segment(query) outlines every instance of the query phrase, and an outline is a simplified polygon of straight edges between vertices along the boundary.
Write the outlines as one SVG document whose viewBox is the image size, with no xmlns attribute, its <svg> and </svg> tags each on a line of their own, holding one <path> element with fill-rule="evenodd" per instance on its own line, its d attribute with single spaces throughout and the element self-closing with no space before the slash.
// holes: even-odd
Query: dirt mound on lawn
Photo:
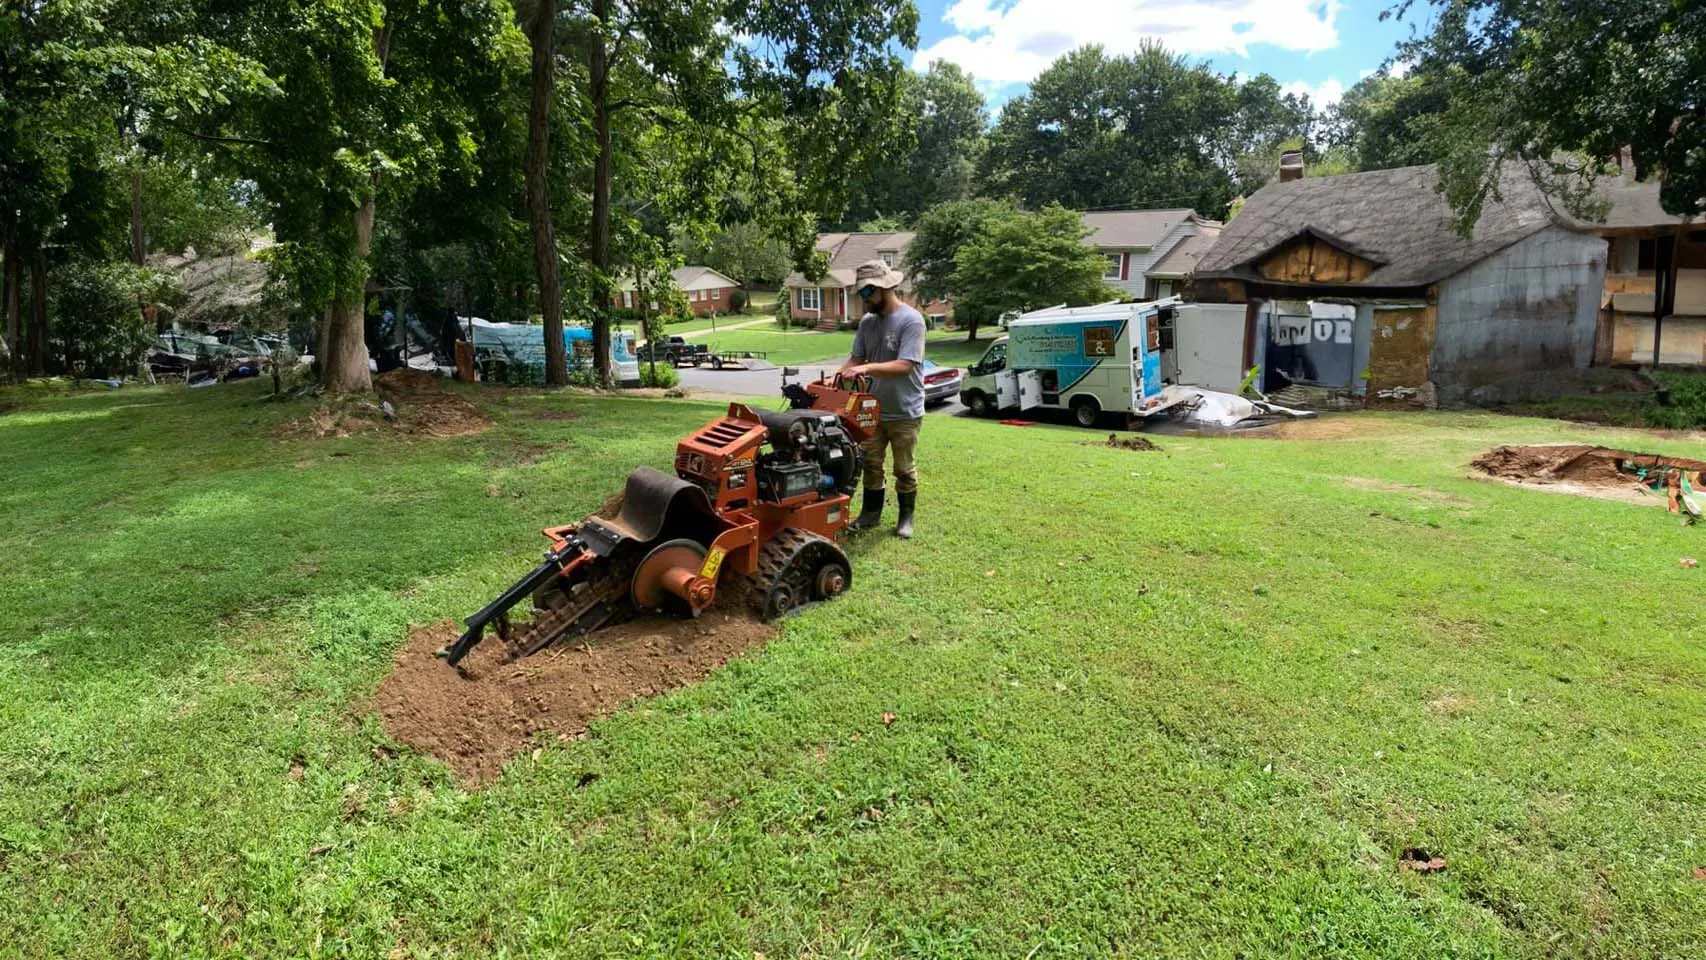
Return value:
<svg viewBox="0 0 1706 960">
<path fill-rule="evenodd" d="M 458 637 L 461 628 L 450 620 L 414 630 L 394 656 L 394 669 L 379 688 L 373 703 L 391 737 L 444 761 L 468 787 L 497 778 L 507 760 L 543 737 L 572 738 L 581 735 L 592 721 L 615 711 L 633 698 L 654 696 L 699 680 L 724 663 L 774 636 L 774 627 L 752 620 L 737 602 L 722 610 L 712 609 L 696 620 L 646 618 L 613 627 L 508 663 L 502 641 L 490 637 L 463 659 L 461 676 L 433 654 Z"/>
<path fill-rule="evenodd" d="M 1706 469 L 1706 462 L 1586 445 L 1541 445 L 1537 446 L 1500 446 L 1479 458 L 1472 463 L 1476 470 L 1490 477 L 1524 483 L 1555 483 L 1566 482 L 1582 485 L 1630 486 L 1637 482 L 1635 474 L 1622 466 L 1629 463 L 1634 469 L 1673 467 L 1693 472 Z"/>
<path fill-rule="evenodd" d="M 467 435 L 485 430 L 491 423 L 473 404 L 447 389 L 441 376 L 401 367 L 381 375 L 375 381 L 375 388 L 381 398 L 392 403 L 397 413 L 396 427 L 406 433 L 435 437 L 449 437 Z"/>
<path fill-rule="evenodd" d="M 378 399 L 357 395 L 337 395 L 325 397 L 312 413 L 284 424 L 277 430 L 279 439 L 342 437 L 388 427 L 404 434 L 437 438 L 461 436 L 481 432 L 490 426 L 490 421 L 471 403 L 446 388 L 441 378 L 432 374 L 408 369 L 396 369 L 374 379 L 374 388 Z"/>
</svg>

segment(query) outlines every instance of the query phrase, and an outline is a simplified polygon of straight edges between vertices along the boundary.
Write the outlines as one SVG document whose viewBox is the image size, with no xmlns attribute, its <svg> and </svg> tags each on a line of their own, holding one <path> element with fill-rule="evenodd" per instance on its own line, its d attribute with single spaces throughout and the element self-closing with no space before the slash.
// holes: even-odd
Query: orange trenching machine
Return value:
<svg viewBox="0 0 1706 960">
<path fill-rule="evenodd" d="M 786 411 L 759 411 L 740 403 L 678 443 L 673 476 L 647 466 L 629 474 L 619 510 L 542 531 L 552 541 L 543 562 L 466 622 L 468 630 L 438 654 L 454 666 L 480 641 L 491 624 L 515 657 L 531 654 L 566 637 L 579 636 L 642 612 L 663 611 L 694 617 L 712 605 L 733 578 L 744 578 L 754 611 L 767 620 L 843 592 L 851 584 L 851 565 L 836 540 L 851 527 L 850 497 L 863 470 L 861 444 L 877 426 L 879 402 L 859 384 L 843 381 L 787 382 L 796 371 L 784 369 L 783 393 L 790 403 Z M 531 598 L 532 622 L 511 626 L 510 611 Z"/>
</svg>

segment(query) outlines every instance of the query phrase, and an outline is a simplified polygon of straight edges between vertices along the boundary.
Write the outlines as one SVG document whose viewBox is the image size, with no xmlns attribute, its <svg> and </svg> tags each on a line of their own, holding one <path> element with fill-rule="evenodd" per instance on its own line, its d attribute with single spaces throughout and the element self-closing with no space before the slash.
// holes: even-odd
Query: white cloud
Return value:
<svg viewBox="0 0 1706 960">
<path fill-rule="evenodd" d="M 935 60 L 949 60 L 971 73 L 988 90 L 1027 83 L 1063 53 L 1088 44 L 1099 44 L 1115 55 L 1134 52 L 1145 39 L 1158 41 L 1174 52 L 1198 56 L 1227 53 L 1245 57 L 1251 44 L 1268 44 L 1285 50 L 1305 53 L 1330 49 L 1340 44 L 1336 25 L 1340 0 L 957 0 L 944 12 L 944 20 L 958 32 L 916 52 L 913 66 L 922 69 Z"/>
<path fill-rule="evenodd" d="M 1318 110 L 1339 101 L 1345 92 L 1343 84 L 1336 77 L 1331 77 L 1314 86 L 1300 81 L 1294 81 L 1281 86 L 1284 93 L 1308 95 L 1312 106 Z"/>
</svg>

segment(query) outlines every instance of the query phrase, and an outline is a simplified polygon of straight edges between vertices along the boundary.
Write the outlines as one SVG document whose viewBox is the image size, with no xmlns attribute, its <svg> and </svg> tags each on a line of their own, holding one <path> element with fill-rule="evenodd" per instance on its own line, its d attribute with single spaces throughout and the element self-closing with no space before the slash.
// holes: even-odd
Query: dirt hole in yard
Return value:
<svg viewBox="0 0 1706 960">
<path fill-rule="evenodd" d="M 1483 478 L 1585 496 L 1662 505 L 1668 503 L 1667 487 L 1672 478 L 1687 480 L 1698 491 L 1702 485 L 1701 471 L 1706 471 L 1706 462 L 1590 445 L 1539 445 L 1535 446 L 1500 446 L 1472 462 L 1475 474 Z"/>
<path fill-rule="evenodd" d="M 356 395 L 328 396 L 310 414 L 282 425 L 277 433 L 280 439 L 339 437 L 384 428 L 411 435 L 441 438 L 461 436 L 481 432 L 492 423 L 471 403 L 445 387 L 441 378 L 433 374 L 407 369 L 396 369 L 376 377 L 373 385 L 378 399 Z"/>
<path fill-rule="evenodd" d="M 497 779 L 506 760 L 546 738 L 570 739 L 581 735 L 594 720 L 612 713 L 634 698 L 655 696 L 699 680 L 724 663 L 774 636 L 774 627 L 748 617 L 740 597 L 721 596 L 717 606 L 693 621 L 648 617 L 617 625 L 510 662 L 502 642 L 490 636 L 462 661 L 462 675 L 433 655 L 458 637 L 461 627 L 451 620 L 415 629 L 394 655 L 394 668 L 376 693 L 373 704 L 390 736 L 446 763 L 466 787 Z"/>
</svg>

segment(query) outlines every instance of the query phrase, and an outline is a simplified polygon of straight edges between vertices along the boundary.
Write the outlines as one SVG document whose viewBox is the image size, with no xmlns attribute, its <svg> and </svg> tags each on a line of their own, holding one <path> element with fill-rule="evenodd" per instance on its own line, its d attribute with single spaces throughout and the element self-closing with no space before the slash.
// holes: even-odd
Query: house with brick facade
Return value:
<svg viewBox="0 0 1706 960">
<path fill-rule="evenodd" d="M 692 313 L 699 316 L 732 312 L 731 298 L 740 283 L 707 266 L 684 266 L 671 271 L 672 284 L 685 295 Z M 637 305 L 634 282 L 630 279 L 621 283 L 613 297 L 612 307 L 634 309 Z"/>
<path fill-rule="evenodd" d="M 815 247 L 829 257 L 829 268 L 823 277 L 811 281 L 798 272 L 785 279 L 782 289 L 788 297 L 791 316 L 797 320 L 814 320 L 820 329 L 830 330 L 856 323 L 863 312 L 853 284 L 856 268 L 862 263 L 876 259 L 906 272 L 905 252 L 915 234 L 905 231 L 873 233 L 850 232 L 820 234 Z M 932 323 L 952 312 L 950 304 L 942 300 L 920 304 L 910 276 L 895 290 L 901 299 L 914 306 Z"/>
<path fill-rule="evenodd" d="M 1186 208 L 1100 211 L 1082 214 L 1084 224 L 1091 232 L 1085 242 L 1096 248 L 1106 261 L 1104 279 L 1134 299 L 1151 300 L 1178 294 L 1194 269 L 1195 263 L 1212 245 L 1219 235 L 1221 223 L 1199 217 L 1194 210 Z"/>
</svg>

